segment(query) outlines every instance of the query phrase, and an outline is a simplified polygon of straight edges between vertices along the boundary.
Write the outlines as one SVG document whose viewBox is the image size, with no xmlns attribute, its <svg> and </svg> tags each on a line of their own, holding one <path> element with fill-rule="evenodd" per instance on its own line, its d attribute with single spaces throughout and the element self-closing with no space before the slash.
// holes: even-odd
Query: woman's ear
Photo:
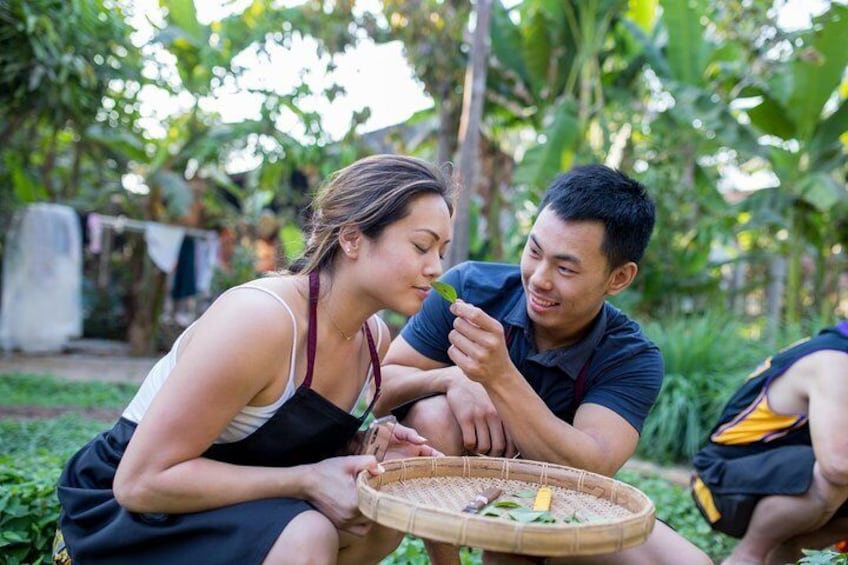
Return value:
<svg viewBox="0 0 848 565">
<path fill-rule="evenodd" d="M 636 263 L 632 262 L 628 262 L 616 268 L 611 273 L 608 282 L 607 290 L 606 294 L 610 296 L 616 295 L 626 289 L 633 281 L 638 271 L 638 267 Z"/>
<path fill-rule="evenodd" d="M 339 243 L 343 253 L 350 257 L 354 257 L 357 255 L 362 236 L 361 232 L 359 229 L 352 226 L 345 226 L 340 230 L 339 237 Z"/>
</svg>

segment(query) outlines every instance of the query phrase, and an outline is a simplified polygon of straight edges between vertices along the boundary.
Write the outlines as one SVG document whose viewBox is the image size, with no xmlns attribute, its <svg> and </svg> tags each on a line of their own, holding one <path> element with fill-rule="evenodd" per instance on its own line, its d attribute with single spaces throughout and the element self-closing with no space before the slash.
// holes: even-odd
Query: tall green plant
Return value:
<svg viewBox="0 0 848 565">
<path fill-rule="evenodd" d="M 774 224 L 788 232 L 780 251 L 788 255 L 785 321 L 791 324 L 800 323 L 803 291 L 802 255 L 826 256 L 835 241 L 830 227 L 835 222 L 830 213 L 848 201 L 848 186 L 843 179 L 848 162 L 848 152 L 841 137 L 848 128 L 848 100 L 840 86 L 845 81 L 848 58 L 843 39 L 848 33 L 848 6 L 833 2 L 824 14 L 814 19 L 812 27 L 801 31 L 778 47 L 788 52 L 773 71 L 760 77 L 756 84 L 743 90 L 743 95 L 760 102 L 746 113 L 755 127 L 765 135 L 771 136 L 768 155 L 771 167 L 780 180 L 780 187 L 765 191 L 750 203 L 750 209 L 758 214 L 778 215 Z M 781 204 L 776 210 L 765 210 L 762 201 Z"/>
<path fill-rule="evenodd" d="M 713 312 L 702 315 L 682 316 L 645 324 L 644 331 L 661 349 L 665 363 L 665 377 L 659 397 L 644 425 L 638 450 L 642 457 L 661 463 L 686 462 L 701 447 L 730 395 L 765 353 L 764 347 L 744 337 L 742 324 L 722 314 Z"/>
<path fill-rule="evenodd" d="M 86 131 L 89 126 L 103 120 L 103 100 L 116 98 L 114 85 L 139 80 L 141 67 L 139 50 L 129 41 L 132 28 L 125 22 L 121 8 L 103 0 L 11 0 L 0 3 L 0 147 L 5 158 L 0 161 L 0 191 L 12 187 L 14 197 L 20 202 L 30 202 L 41 199 L 55 200 L 73 195 L 79 181 L 80 168 L 91 150 L 86 138 Z M 126 111 L 125 105 L 115 105 L 110 113 L 115 117 Z"/>
</svg>

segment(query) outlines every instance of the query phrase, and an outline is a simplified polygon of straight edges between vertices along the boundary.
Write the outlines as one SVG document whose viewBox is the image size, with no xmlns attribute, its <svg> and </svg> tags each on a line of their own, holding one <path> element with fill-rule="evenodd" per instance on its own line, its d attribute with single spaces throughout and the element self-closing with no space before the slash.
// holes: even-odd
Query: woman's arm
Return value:
<svg viewBox="0 0 848 565">
<path fill-rule="evenodd" d="M 177 364 L 140 423 L 119 465 L 114 484 L 115 495 L 120 504 L 131 511 L 181 513 L 205 510 L 250 500 L 272 497 L 333 500 L 327 493 L 360 469 L 337 465 L 321 465 L 320 472 L 304 472 L 303 468 L 275 468 L 239 466 L 200 457 L 241 409 L 255 399 L 261 404 L 270 403 L 287 380 L 293 330 L 288 318 L 270 298 L 258 292 L 236 292 L 223 297 L 210 308 L 179 351 Z M 276 392 L 265 399 L 263 394 L 272 390 Z M 367 467 L 369 462 L 363 461 L 358 465 Z"/>
</svg>

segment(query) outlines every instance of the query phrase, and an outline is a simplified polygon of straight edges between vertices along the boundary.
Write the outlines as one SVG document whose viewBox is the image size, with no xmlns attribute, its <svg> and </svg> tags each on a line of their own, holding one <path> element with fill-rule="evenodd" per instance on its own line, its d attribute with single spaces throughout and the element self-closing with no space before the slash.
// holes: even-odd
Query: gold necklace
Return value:
<svg viewBox="0 0 848 565">
<path fill-rule="evenodd" d="M 341 336 L 347 341 L 351 341 L 355 337 L 357 332 L 352 335 L 348 336 L 339 326 L 334 319 L 330 311 L 326 307 L 322 305 L 322 307 L 325 312 L 330 320 L 332 324 Z"/>
</svg>

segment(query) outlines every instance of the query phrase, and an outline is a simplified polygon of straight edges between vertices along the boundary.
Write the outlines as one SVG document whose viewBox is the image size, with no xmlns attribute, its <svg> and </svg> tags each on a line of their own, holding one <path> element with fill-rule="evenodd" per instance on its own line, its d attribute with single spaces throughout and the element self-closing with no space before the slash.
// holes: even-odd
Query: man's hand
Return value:
<svg viewBox="0 0 848 565">
<path fill-rule="evenodd" d="M 517 452 L 484 386 L 493 380 L 509 374 L 513 368 L 507 352 L 502 325 L 481 310 L 458 299 L 450 308 L 452 313 L 457 316 L 454 322 L 454 328 L 449 335 L 451 345 L 447 354 L 462 372 L 462 377 L 454 379 L 447 392 L 448 404 L 456 417 L 462 431 L 464 447 L 469 451 L 486 455 L 511 457 Z"/>
<path fill-rule="evenodd" d="M 470 380 L 465 376 L 459 373 L 452 381 L 447 390 L 446 397 L 449 406 L 461 429 L 464 448 L 469 452 L 484 455 L 513 457 L 517 451 L 499 416 L 495 407 L 483 386 Z"/>
<path fill-rule="evenodd" d="M 454 328 L 449 335 L 451 346 L 448 351 L 449 357 L 469 378 L 484 385 L 491 383 L 497 379 L 508 378 L 514 374 L 515 370 L 509 357 L 502 325 L 482 310 L 460 300 L 450 306 L 451 312 L 455 315 Z"/>
</svg>

